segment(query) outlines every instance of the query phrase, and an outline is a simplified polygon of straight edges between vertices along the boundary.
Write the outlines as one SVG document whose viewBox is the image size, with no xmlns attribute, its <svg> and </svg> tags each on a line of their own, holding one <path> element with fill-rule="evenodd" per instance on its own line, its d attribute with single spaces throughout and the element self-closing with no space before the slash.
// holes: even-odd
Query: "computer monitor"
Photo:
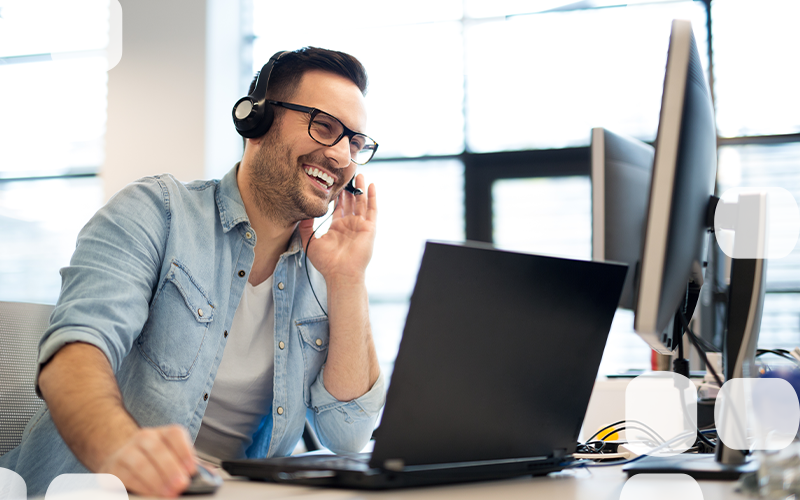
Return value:
<svg viewBox="0 0 800 500">
<path fill-rule="evenodd" d="M 647 209 L 655 148 L 639 140 L 601 128 L 593 128 L 590 149 L 592 193 L 592 259 L 599 261 L 614 261 L 628 264 L 629 269 L 618 307 L 634 310 L 640 267 L 641 243 Z"/>
<path fill-rule="evenodd" d="M 680 307 L 690 318 L 698 296 L 687 295 L 687 285 L 698 292 L 703 283 L 704 265 L 709 235 L 709 205 L 714 192 L 716 172 L 716 132 L 713 104 L 689 21 L 675 20 L 672 26 L 653 168 L 641 255 L 641 268 L 635 311 L 634 330 L 659 352 L 670 352 L 678 343 L 669 327 Z"/>
<path fill-rule="evenodd" d="M 641 254 L 641 265 L 635 309 L 634 330 L 656 350 L 668 353 L 680 343 L 683 332 L 680 315 L 691 318 L 703 282 L 708 240 L 718 199 L 713 197 L 716 172 L 716 134 L 713 104 L 689 21 L 675 20 L 672 25 L 660 117 Z M 733 259 L 723 357 L 725 379 L 748 376 L 746 365 L 754 358 L 764 298 L 765 263 L 763 259 Z M 625 467 L 629 475 L 645 472 L 687 473 L 697 478 L 733 478 L 754 467 L 746 463 L 744 453 L 729 448 L 719 440 L 715 460 L 686 460 L 685 456 L 649 458 Z"/>
</svg>

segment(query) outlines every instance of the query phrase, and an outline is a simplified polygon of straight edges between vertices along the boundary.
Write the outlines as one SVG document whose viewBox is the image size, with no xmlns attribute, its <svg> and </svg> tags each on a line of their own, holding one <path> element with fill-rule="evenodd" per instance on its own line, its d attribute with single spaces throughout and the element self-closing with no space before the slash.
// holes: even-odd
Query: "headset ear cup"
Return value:
<svg viewBox="0 0 800 500">
<path fill-rule="evenodd" d="M 236 117 L 236 105 L 233 111 L 233 119 L 237 132 L 245 138 L 255 138 L 260 137 L 267 133 L 274 119 L 274 110 L 271 104 L 265 103 L 263 109 L 254 108 L 249 115 L 241 119 Z"/>
<path fill-rule="evenodd" d="M 241 135 L 245 137 L 249 137 L 249 132 L 254 129 L 254 125 L 258 124 L 258 110 L 254 101 L 250 96 L 246 96 L 237 101 L 232 110 L 232 117 L 236 131 Z"/>
<path fill-rule="evenodd" d="M 250 138 L 255 138 L 260 137 L 264 135 L 268 132 L 271 127 L 274 120 L 274 108 L 272 105 L 265 102 L 265 106 L 262 114 L 261 115 L 261 120 L 252 132 L 253 134 Z"/>
</svg>

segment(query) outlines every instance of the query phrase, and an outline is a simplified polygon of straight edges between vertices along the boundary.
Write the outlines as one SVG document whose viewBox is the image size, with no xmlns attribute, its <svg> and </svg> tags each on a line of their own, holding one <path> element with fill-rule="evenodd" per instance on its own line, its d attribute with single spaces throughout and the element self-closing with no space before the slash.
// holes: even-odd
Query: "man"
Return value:
<svg viewBox="0 0 800 500">
<path fill-rule="evenodd" d="M 357 197 L 342 190 L 355 173 L 355 159 L 365 160 L 362 148 L 378 147 L 362 133 L 366 128 L 364 67 L 351 55 L 308 47 L 282 56 L 269 77 L 268 96 L 276 116 L 264 136 L 247 139 L 242 161 L 220 181 L 197 181 L 183 185 L 168 174 L 141 179 L 114 196 L 81 231 L 70 266 L 62 270 L 62 292 L 40 347 L 37 389 L 48 404 L 28 423 L 21 445 L 0 459 L 0 466 L 16 470 L 27 482 L 29 494 L 43 494 L 52 478 L 65 472 L 113 473 L 135 494 L 171 497 L 183 491 L 196 469 L 193 442 L 204 459 L 289 455 L 295 447 L 307 417 L 324 445 L 334 451 L 359 451 L 368 441 L 384 397 L 384 386 L 371 336 L 364 274 L 373 249 L 377 209 L 375 186 L 366 189 L 361 175 L 354 182 L 365 193 Z M 313 218 L 323 215 L 333 200 L 339 201 L 328 233 L 312 242 Z"/>
</svg>

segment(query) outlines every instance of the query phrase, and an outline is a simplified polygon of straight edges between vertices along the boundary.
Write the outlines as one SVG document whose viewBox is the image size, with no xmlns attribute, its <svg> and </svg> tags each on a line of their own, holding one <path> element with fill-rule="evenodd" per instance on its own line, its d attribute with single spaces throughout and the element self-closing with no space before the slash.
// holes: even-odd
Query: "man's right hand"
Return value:
<svg viewBox="0 0 800 500">
<path fill-rule="evenodd" d="M 89 344 L 78 342 L 63 346 L 42 369 L 39 378 L 39 386 L 57 429 L 76 457 L 92 472 L 115 474 L 129 491 L 141 495 L 175 497 L 189 484 L 191 474 L 196 473 L 195 454 L 189 434 L 183 427 L 176 425 L 146 428 L 141 428 L 125 408 L 115 377 L 107 358 L 99 348 Z"/>
<path fill-rule="evenodd" d="M 171 425 L 161 427 L 141 428 L 128 439 L 121 448 L 111 454 L 102 464 L 97 472 L 113 474 L 118 477 L 129 491 L 139 495 L 169 497 L 180 495 L 189 484 L 191 476 L 196 472 L 196 457 L 189 434 L 184 428 L 178 425 Z"/>
</svg>

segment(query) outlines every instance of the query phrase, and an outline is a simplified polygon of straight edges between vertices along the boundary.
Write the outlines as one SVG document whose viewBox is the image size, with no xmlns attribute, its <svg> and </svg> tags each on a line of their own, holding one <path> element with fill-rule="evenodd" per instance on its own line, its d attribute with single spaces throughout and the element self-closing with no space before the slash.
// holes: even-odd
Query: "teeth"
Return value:
<svg viewBox="0 0 800 500">
<path fill-rule="evenodd" d="M 333 183 L 333 178 L 324 172 L 316 168 L 306 167 L 305 172 L 309 175 L 315 177 L 319 179 L 325 183 L 327 187 L 331 187 Z"/>
</svg>

